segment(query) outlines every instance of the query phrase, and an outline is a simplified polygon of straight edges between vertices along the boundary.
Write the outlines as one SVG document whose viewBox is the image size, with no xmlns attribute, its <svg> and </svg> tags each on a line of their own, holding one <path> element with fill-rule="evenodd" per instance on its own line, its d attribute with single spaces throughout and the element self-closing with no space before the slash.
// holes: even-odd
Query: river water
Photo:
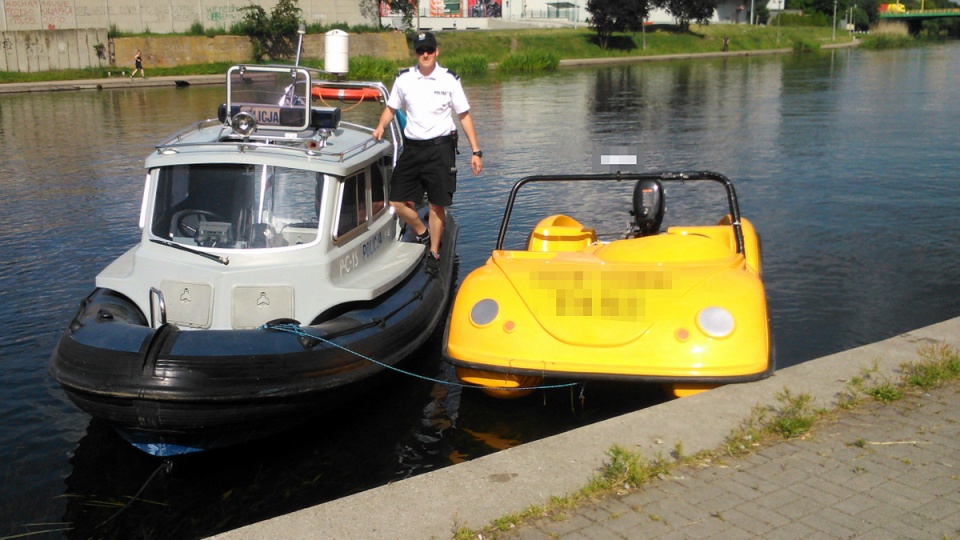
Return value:
<svg viewBox="0 0 960 540">
<path fill-rule="evenodd" d="M 705 60 L 566 70 L 540 77 L 471 81 L 467 87 L 484 152 L 485 172 L 478 178 L 462 173 L 453 210 L 460 223 L 460 276 L 483 263 L 495 241 L 505 198 L 514 181 L 528 174 L 590 172 L 592 152 L 599 148 L 633 145 L 647 170 L 708 169 L 726 174 L 736 183 L 742 214 L 753 221 L 763 238 L 764 276 L 781 368 L 960 315 L 960 134 L 960 44 L 885 52 L 839 51 L 817 55 Z M 101 268 L 136 241 L 144 157 L 158 140 L 190 122 L 215 115 L 222 87 L 5 95 L 0 102 L 0 381 L 0 536 L 188 538 L 212 534 L 490 453 L 664 400 L 658 387 L 592 384 L 583 391 L 555 390 L 514 402 L 496 402 L 476 393 L 400 376 L 351 405 L 270 440 L 178 460 L 168 472 L 160 461 L 127 446 L 111 429 L 75 410 L 47 373 L 47 359 L 57 339 Z M 451 375 L 440 363 L 438 335 L 407 366 L 411 371 L 443 379 Z M 540 201 L 543 211 L 594 212 L 589 199 Z M 605 219 L 625 219 L 626 203 L 605 213 Z"/>
</svg>

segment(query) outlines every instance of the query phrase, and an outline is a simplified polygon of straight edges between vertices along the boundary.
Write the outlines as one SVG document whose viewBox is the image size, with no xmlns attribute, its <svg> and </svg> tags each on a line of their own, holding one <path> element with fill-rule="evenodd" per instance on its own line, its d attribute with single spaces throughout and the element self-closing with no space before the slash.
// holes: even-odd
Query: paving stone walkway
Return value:
<svg viewBox="0 0 960 540">
<path fill-rule="evenodd" d="M 637 490 L 584 504 L 561 514 L 526 521 L 513 530 L 493 536 L 505 539 L 657 539 L 752 538 L 779 539 L 860 538 L 960 539 L 960 384 L 954 383 L 917 397 L 908 397 L 890 404 L 872 402 L 838 412 L 833 419 L 820 419 L 806 436 L 761 447 L 757 452 L 701 466 L 681 466 Z"/>
</svg>

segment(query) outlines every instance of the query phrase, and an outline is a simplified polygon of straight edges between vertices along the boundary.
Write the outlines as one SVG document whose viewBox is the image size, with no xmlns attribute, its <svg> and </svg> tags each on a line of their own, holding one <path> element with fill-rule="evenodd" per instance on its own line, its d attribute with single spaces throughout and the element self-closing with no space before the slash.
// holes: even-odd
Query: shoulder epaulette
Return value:
<svg viewBox="0 0 960 540">
<path fill-rule="evenodd" d="M 456 79 L 456 80 L 460 80 L 460 78 L 458 74 L 454 71 L 449 69 L 447 69 L 448 73 Z"/>
<path fill-rule="evenodd" d="M 414 69 L 414 67 L 405 67 L 407 68 L 402 68 L 398 70 L 397 75 L 397 77 L 405 73 L 412 72 Z"/>
</svg>

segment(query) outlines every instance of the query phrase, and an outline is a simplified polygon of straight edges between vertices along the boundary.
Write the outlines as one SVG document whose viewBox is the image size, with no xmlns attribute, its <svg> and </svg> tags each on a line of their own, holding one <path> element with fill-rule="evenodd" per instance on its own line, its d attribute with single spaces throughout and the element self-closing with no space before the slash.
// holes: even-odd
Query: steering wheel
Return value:
<svg viewBox="0 0 960 540">
<path fill-rule="evenodd" d="M 196 238 L 199 232 L 200 224 L 204 222 L 224 222 L 223 217 L 213 212 L 195 209 L 189 209 L 176 212 L 171 220 L 176 230 L 184 236 L 191 238 Z"/>
</svg>

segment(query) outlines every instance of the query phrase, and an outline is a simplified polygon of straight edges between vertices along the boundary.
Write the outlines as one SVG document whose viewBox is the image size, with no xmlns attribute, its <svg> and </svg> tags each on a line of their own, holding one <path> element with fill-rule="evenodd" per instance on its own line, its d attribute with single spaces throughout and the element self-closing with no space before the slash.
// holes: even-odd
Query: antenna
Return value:
<svg viewBox="0 0 960 540">
<path fill-rule="evenodd" d="M 303 37 L 306 32 L 305 24 L 301 21 L 297 30 L 298 36 L 298 40 L 296 60 L 295 65 L 299 67 L 301 53 L 302 51 L 302 45 Z"/>
</svg>

